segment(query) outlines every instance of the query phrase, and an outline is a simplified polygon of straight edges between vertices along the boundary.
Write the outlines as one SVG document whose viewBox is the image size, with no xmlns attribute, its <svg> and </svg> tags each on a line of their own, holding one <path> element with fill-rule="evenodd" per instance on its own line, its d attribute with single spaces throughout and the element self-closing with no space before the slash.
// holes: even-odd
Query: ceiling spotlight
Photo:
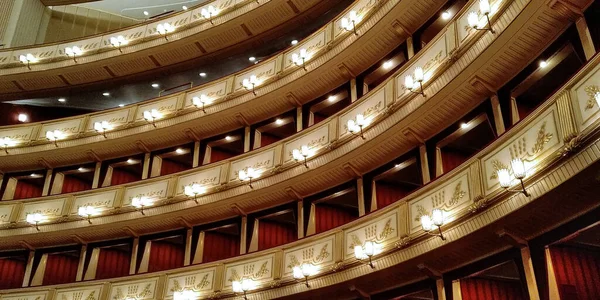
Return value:
<svg viewBox="0 0 600 300">
<path fill-rule="evenodd" d="M 292 40 L 291 43 L 291 45 L 295 45 L 299 42 L 296 40 Z"/>
<path fill-rule="evenodd" d="M 18 121 L 21 122 L 26 122 L 28 119 L 28 115 L 23 113 L 20 113 L 18 116 Z"/>
<path fill-rule="evenodd" d="M 174 151 L 178 154 L 183 154 L 184 152 L 185 151 L 181 148 L 178 148 Z"/>
<path fill-rule="evenodd" d="M 227 136 L 226 135 L 225 140 L 230 141 L 232 140 L 232 137 L 231 136 Z"/>
<path fill-rule="evenodd" d="M 158 83 L 154 83 L 150 85 L 154 88 L 158 88 L 160 85 Z"/>
<path fill-rule="evenodd" d="M 117 106 L 122 107 L 126 106 L 124 105 L 126 104 L 120 104 Z"/>
<path fill-rule="evenodd" d="M 256 58 L 252 56 L 253 57 L 249 57 L 249 61 L 253 62 L 257 59 Z"/>
<path fill-rule="evenodd" d="M 59 98 L 58 101 L 62 103 L 66 102 L 66 99 L 64 98 Z"/>
<path fill-rule="evenodd" d="M 463 129 L 465 129 L 469 127 L 468 123 L 461 123 L 460 127 Z"/>
<path fill-rule="evenodd" d="M 443 20 L 447 20 L 451 18 L 452 15 L 451 14 L 449 11 L 444 11 L 441 15 L 441 16 Z"/>
<path fill-rule="evenodd" d="M 82 167 L 78 167 L 80 168 L 76 169 L 80 172 L 84 172 L 86 169 Z"/>
<path fill-rule="evenodd" d="M 382 66 L 385 69 L 391 69 L 389 68 L 393 67 L 393 61 L 391 60 L 387 60 L 389 61 L 384 62 Z"/>
<path fill-rule="evenodd" d="M 283 120 L 278 118 L 278 119 L 275 120 L 275 122 L 277 125 L 281 125 L 285 122 Z"/>
<path fill-rule="evenodd" d="M 539 66 L 540 68 L 544 68 L 547 67 L 548 63 L 544 60 L 542 60 L 541 62 L 540 60 Z"/>
<path fill-rule="evenodd" d="M 184 5 L 183 7 L 182 5 L 182 8 L 183 10 L 187 10 L 188 8 L 188 7 Z"/>
<path fill-rule="evenodd" d="M 200 75 L 198 76 L 202 77 L 206 77 L 208 75 L 204 72 L 202 72 L 198 74 Z"/>
<path fill-rule="evenodd" d="M 331 95 L 328 97 L 328 101 L 331 102 L 335 101 L 337 97 L 335 95 Z"/>
<path fill-rule="evenodd" d="M 110 96 L 110 93 L 108 92 L 104 92 L 102 95 L 106 97 Z"/>
<path fill-rule="evenodd" d="M 150 15 L 149 14 L 149 12 L 147 11 L 143 11 L 143 14 L 146 16 Z"/>
<path fill-rule="evenodd" d="M 135 160 L 130 158 L 125 161 L 129 164 L 134 164 L 135 162 Z"/>
</svg>

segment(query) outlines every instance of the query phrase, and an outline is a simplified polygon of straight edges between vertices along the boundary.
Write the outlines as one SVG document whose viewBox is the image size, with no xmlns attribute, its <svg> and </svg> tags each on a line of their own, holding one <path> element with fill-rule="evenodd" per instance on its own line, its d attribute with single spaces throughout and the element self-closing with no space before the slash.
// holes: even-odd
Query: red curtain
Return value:
<svg viewBox="0 0 600 300">
<path fill-rule="evenodd" d="M 65 175 L 64 178 L 62 189 L 62 193 L 69 193 L 87 190 L 91 189 L 91 183 L 82 180 L 78 178 L 67 175 Z"/>
<path fill-rule="evenodd" d="M 314 125 L 326 119 L 326 117 L 324 116 L 322 116 L 318 114 L 314 113 L 313 116 L 313 125 Z"/>
<path fill-rule="evenodd" d="M 600 299 L 600 265 L 600 253 L 584 249 L 568 247 L 551 247 L 550 252 L 552 261 L 561 299 L 591 300 Z"/>
<path fill-rule="evenodd" d="M 166 175 L 175 173 L 183 171 L 189 169 L 189 167 L 184 164 L 179 163 L 175 162 L 165 159 L 163 159 L 162 162 L 160 175 Z"/>
<path fill-rule="evenodd" d="M 0 258 L 0 289 L 21 288 L 25 274 L 26 262 L 24 261 L 12 258 Z"/>
<path fill-rule="evenodd" d="M 492 280 L 477 278 L 465 278 L 460 280 L 461 292 L 463 300 L 480 300 L 484 299 L 489 300 L 524 300 L 529 298 L 524 295 L 524 290 L 520 282 L 516 281 L 510 281 Z"/>
<path fill-rule="evenodd" d="M 233 157 L 235 155 L 231 155 L 233 154 L 227 152 L 221 151 L 215 148 L 212 148 L 211 151 L 210 163 L 212 163 L 220 161 Z"/>
<path fill-rule="evenodd" d="M 204 240 L 203 259 L 202 261 L 203 263 L 215 261 L 232 257 L 239 255 L 240 251 L 240 237 L 238 236 L 231 235 L 207 231 L 209 232 L 205 232 Z"/>
<path fill-rule="evenodd" d="M 377 204 L 377 208 L 380 209 L 388 205 L 393 203 L 407 195 L 410 191 L 407 189 L 397 185 L 386 184 L 381 182 L 376 182 L 376 190 Z"/>
<path fill-rule="evenodd" d="M 102 248 L 100 251 L 97 266 L 95 279 L 105 279 L 119 277 L 128 275 L 129 271 L 131 254 L 126 251 L 115 249 L 106 248 Z"/>
<path fill-rule="evenodd" d="M 265 133 L 261 134 L 261 147 L 265 147 L 266 146 L 276 142 L 280 140 L 279 138 L 275 137 Z"/>
<path fill-rule="evenodd" d="M 28 182 L 24 180 L 18 180 L 17 183 L 13 199 L 24 199 L 28 198 L 41 197 L 43 188 L 42 186 L 38 186 L 34 184 Z"/>
<path fill-rule="evenodd" d="M 63 254 L 49 254 L 47 260 L 43 281 L 43 285 L 49 285 L 66 283 L 75 282 L 79 262 L 79 258 L 74 256 Z"/>
<path fill-rule="evenodd" d="M 295 225 L 289 224 L 285 224 L 264 220 L 259 220 L 258 246 L 258 250 L 262 250 L 274 247 L 288 243 L 297 240 L 297 235 Z"/>
<path fill-rule="evenodd" d="M 177 268 L 183 266 L 184 260 L 184 246 L 176 244 L 162 241 L 152 241 L 151 246 L 149 263 L 148 270 L 149 272 L 153 272 Z"/>
<path fill-rule="evenodd" d="M 458 166 L 469 158 L 469 156 L 462 153 L 461 152 L 448 149 L 441 149 L 442 162 L 444 174 L 449 172 Z"/>
<path fill-rule="evenodd" d="M 113 172 L 111 180 L 111 186 L 128 183 L 140 180 L 142 179 L 136 175 L 123 170 L 119 170 L 118 168 L 113 168 Z"/>
<path fill-rule="evenodd" d="M 320 233 L 347 223 L 357 218 L 350 210 L 335 207 L 322 204 L 317 204 L 315 207 L 315 225 L 316 233 Z"/>
</svg>

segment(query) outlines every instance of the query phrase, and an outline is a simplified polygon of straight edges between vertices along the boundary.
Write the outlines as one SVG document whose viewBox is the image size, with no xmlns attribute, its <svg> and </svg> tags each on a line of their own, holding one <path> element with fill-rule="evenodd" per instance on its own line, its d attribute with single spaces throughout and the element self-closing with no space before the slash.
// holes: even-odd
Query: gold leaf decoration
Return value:
<svg viewBox="0 0 600 300">
<path fill-rule="evenodd" d="M 201 290 L 208 286 L 210 283 L 210 281 L 208 279 L 208 274 L 205 274 L 199 284 L 197 284 L 194 288 L 197 290 Z"/>
<path fill-rule="evenodd" d="M 391 219 L 392 218 L 388 219 L 384 226 L 384 227 L 377 240 L 380 242 L 386 239 L 394 230 L 391 225 Z"/>
<path fill-rule="evenodd" d="M 174 280 L 173 286 L 170 290 L 171 292 L 182 291 L 183 289 L 178 280 Z"/>
<path fill-rule="evenodd" d="M 491 163 L 494 170 L 491 175 L 490 178 L 492 180 L 497 178 L 497 172 L 502 169 L 508 169 L 508 166 L 504 164 L 497 159 L 493 159 Z"/>
<path fill-rule="evenodd" d="M 533 156 L 539 153 L 544 150 L 544 145 L 550 141 L 553 136 L 551 133 L 546 133 L 546 122 L 544 122 L 540 128 L 537 136 L 535 145 L 532 148 L 532 152 L 529 156 Z"/>
<path fill-rule="evenodd" d="M 465 193 L 461 188 L 462 187 L 462 183 L 463 182 L 459 181 L 456 186 L 452 197 L 450 200 L 448 207 L 449 208 L 454 205 L 458 203 L 460 199 L 464 197 Z"/>
<path fill-rule="evenodd" d="M 315 257 L 313 261 L 317 263 L 322 261 L 328 257 L 329 257 L 330 253 L 327 250 L 327 245 L 323 245 L 323 246 L 320 251 L 318 255 Z"/>
<path fill-rule="evenodd" d="M 596 93 L 600 92 L 600 87 L 599 87 L 596 85 L 592 85 L 590 86 L 586 86 L 584 90 L 587 94 L 589 96 L 585 110 L 589 110 L 589 109 L 593 108 L 596 102 L 595 97 Z"/>
<path fill-rule="evenodd" d="M 299 266 L 301 264 L 295 255 L 291 255 L 290 258 L 290 264 L 288 264 L 287 268 L 292 269 L 296 266 Z"/>
<path fill-rule="evenodd" d="M 85 300 L 96 300 L 95 295 L 95 291 L 92 291 Z"/>
<path fill-rule="evenodd" d="M 124 296 L 122 290 L 120 287 L 118 288 L 117 289 L 115 297 L 113 297 L 114 300 L 118 300 L 125 299 L 125 294 Z"/>
<path fill-rule="evenodd" d="M 151 294 L 151 285 L 149 282 L 144 288 L 140 294 L 139 294 L 137 298 L 141 298 L 142 299 Z"/>
<path fill-rule="evenodd" d="M 255 273 L 253 277 L 256 279 L 258 279 L 260 278 L 269 272 L 269 271 L 267 267 L 267 262 L 265 261 L 261 266 L 261 267 L 257 273 Z"/>
<path fill-rule="evenodd" d="M 358 237 L 358 236 L 354 234 L 352 235 L 351 236 L 352 242 L 350 246 L 350 249 L 354 249 L 355 246 L 362 246 L 362 242 Z"/>
<path fill-rule="evenodd" d="M 230 278 L 227 280 L 231 282 L 236 281 L 241 279 L 241 278 L 237 272 L 236 269 L 232 269 Z"/>
<path fill-rule="evenodd" d="M 415 206 L 417 207 L 417 214 L 415 218 L 415 221 L 419 222 L 421 217 L 421 216 L 425 215 L 429 215 L 429 213 L 423 206 L 419 204 L 419 205 Z"/>
</svg>

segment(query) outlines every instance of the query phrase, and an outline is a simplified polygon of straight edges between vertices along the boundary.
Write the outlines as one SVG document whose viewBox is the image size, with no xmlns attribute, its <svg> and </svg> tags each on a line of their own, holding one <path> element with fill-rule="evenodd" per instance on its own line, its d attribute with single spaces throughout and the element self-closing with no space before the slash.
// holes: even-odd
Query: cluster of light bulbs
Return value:
<svg viewBox="0 0 600 300">
<path fill-rule="evenodd" d="M 26 215 L 26 222 L 32 225 L 36 228 L 37 231 L 40 231 L 39 226 L 38 228 L 39 223 L 47 219 L 46 218 L 43 214 L 37 212 L 35 213 L 30 213 Z"/>
<path fill-rule="evenodd" d="M 305 64 L 305 63 L 308 58 L 308 54 L 306 49 L 305 48 L 301 48 L 298 53 L 293 53 L 292 56 L 292 61 L 296 66 L 301 67 L 306 71 L 307 70 Z"/>
<path fill-rule="evenodd" d="M 166 39 L 168 42 L 168 37 L 167 35 L 175 30 L 175 29 L 170 23 L 166 22 L 165 23 L 161 23 L 157 25 L 156 29 L 159 34 L 165 37 L 165 41 Z"/>
<path fill-rule="evenodd" d="M 256 75 L 252 74 L 251 76 L 242 80 L 242 85 L 247 91 L 251 91 L 256 97 L 256 93 L 255 88 L 259 83 L 259 81 Z"/>
<path fill-rule="evenodd" d="M 366 139 L 365 138 L 363 134 L 363 128 L 367 125 L 367 121 L 362 114 L 357 114 L 355 119 L 351 119 L 347 121 L 347 128 L 349 132 L 355 135 L 359 135 L 362 139 Z"/>
<path fill-rule="evenodd" d="M 144 210 L 144 208 L 149 206 L 153 205 L 153 201 L 149 197 L 143 196 L 138 196 L 140 197 L 136 197 L 132 198 L 131 203 L 131 205 L 139 209 L 142 215 L 145 215 Z"/>
<path fill-rule="evenodd" d="M 4 137 L 0 138 L 0 147 L 3 148 L 7 155 L 9 153 L 8 151 L 8 147 L 12 147 L 16 145 L 18 143 L 12 139 L 8 137 Z"/>
<path fill-rule="evenodd" d="M 211 24 L 215 24 L 213 22 L 213 17 L 217 15 L 218 13 L 218 11 L 214 6 L 210 5 L 208 7 L 204 8 L 201 9 L 201 13 L 202 17 L 208 20 Z"/>
<path fill-rule="evenodd" d="M 106 132 L 113 129 L 113 126 L 107 121 L 100 121 L 94 123 L 94 130 L 99 133 L 101 133 L 106 139 Z"/>
<path fill-rule="evenodd" d="M 351 32 L 352 32 L 356 35 L 358 35 L 357 31 L 356 30 L 356 25 L 360 20 L 360 19 L 356 11 L 353 10 L 349 12 L 348 17 L 345 17 L 341 19 L 341 27 L 345 30 Z"/>
<path fill-rule="evenodd" d="M 147 122 L 152 124 L 155 128 L 156 126 L 155 122 L 158 118 L 159 120 L 162 116 L 162 114 L 156 109 L 150 109 L 152 110 L 143 111 L 143 117 Z"/>
<path fill-rule="evenodd" d="M 78 209 L 78 215 L 83 218 L 87 219 L 87 220 L 91 225 L 91 217 L 97 214 L 98 214 L 98 209 L 95 207 L 87 205 L 88 206 L 80 206 Z"/>
<path fill-rule="evenodd" d="M 206 188 L 203 186 L 197 183 L 193 183 L 184 187 L 184 194 L 189 197 L 193 197 L 196 204 L 198 204 L 197 197 L 198 195 L 206 193 Z"/>
<path fill-rule="evenodd" d="M 205 105 L 212 103 L 212 99 L 210 99 L 207 95 L 203 94 L 202 93 L 199 97 L 197 96 L 193 97 L 192 100 L 192 104 L 203 111 L 206 114 Z"/>
<path fill-rule="evenodd" d="M 419 94 L 425 97 L 424 89 L 423 88 L 424 74 L 424 70 L 420 67 L 416 67 L 414 71 L 413 75 L 406 75 L 405 78 L 404 87 L 409 91 L 412 93 Z M 415 84 L 415 80 L 417 84 L 419 85 Z"/>
<path fill-rule="evenodd" d="M 47 140 L 54 142 L 54 144 L 57 148 L 58 146 L 57 141 L 60 139 L 64 138 L 64 133 L 61 131 L 57 129 L 56 130 L 52 130 L 46 131 L 46 132 L 45 136 Z"/>
<path fill-rule="evenodd" d="M 512 176 L 510 171 L 506 168 L 501 169 L 497 170 L 497 175 L 500 186 L 505 189 L 513 192 L 517 192 L 522 193 L 529 198 L 529 194 L 526 189 L 523 180 L 526 176 L 527 172 L 524 161 L 519 158 L 514 158 L 511 162 Z M 521 190 L 508 190 L 513 183 L 513 178 L 520 182 Z"/>
<path fill-rule="evenodd" d="M 314 149 L 310 149 L 307 145 L 303 145 L 298 149 L 293 149 L 292 152 L 292 156 L 294 160 L 298 162 L 302 161 L 305 167 L 308 168 L 307 162 L 307 158 L 313 155 L 314 155 L 315 151 Z"/>
<path fill-rule="evenodd" d="M 248 168 L 244 170 L 244 169 L 239 170 L 238 175 L 238 179 L 243 182 L 247 181 L 250 183 L 248 184 L 250 188 L 253 188 L 252 184 L 252 180 L 258 178 L 260 175 L 260 171 L 254 168 L 250 167 L 248 167 Z"/>
<path fill-rule="evenodd" d="M 431 213 L 432 216 L 425 214 L 420 217 L 420 221 L 422 229 L 426 232 L 433 235 L 438 236 L 443 240 L 446 240 L 442 232 L 441 227 L 445 222 L 445 212 L 438 208 L 434 208 Z"/>
<path fill-rule="evenodd" d="M 481 30 L 490 31 L 491 33 L 495 33 L 492 27 L 489 16 L 491 9 L 490 5 L 489 0 L 479 0 L 479 12 L 485 16 L 486 18 L 487 29 L 486 26 L 481 27 L 479 24 L 480 22 L 478 13 L 473 11 L 469 12 L 467 16 L 467 20 L 469 27 L 470 27 L 476 30 Z"/>
</svg>

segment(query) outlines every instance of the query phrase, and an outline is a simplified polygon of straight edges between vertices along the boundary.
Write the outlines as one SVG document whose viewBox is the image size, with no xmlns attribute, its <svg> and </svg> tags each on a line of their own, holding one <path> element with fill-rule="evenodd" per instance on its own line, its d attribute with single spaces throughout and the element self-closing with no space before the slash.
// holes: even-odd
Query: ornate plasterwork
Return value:
<svg viewBox="0 0 600 300">
<path fill-rule="evenodd" d="M 295 248 L 284 251 L 284 257 L 285 273 L 290 274 L 294 266 L 299 266 L 304 263 L 309 263 L 320 267 L 333 262 L 334 240 L 334 236 L 329 237 L 316 241 L 305 246 Z"/>
<path fill-rule="evenodd" d="M 244 262 L 236 262 L 236 264 L 228 265 L 225 266 L 225 280 L 224 285 L 227 287 L 231 287 L 233 281 L 241 280 L 241 279 L 245 278 L 254 280 L 256 282 L 273 279 L 273 265 L 274 257 L 271 255 L 266 257 L 252 260 Z"/>
<path fill-rule="evenodd" d="M 158 281 L 158 277 L 153 277 L 155 278 L 150 278 L 138 280 L 131 282 L 117 283 L 111 286 L 110 300 L 124 300 L 128 298 L 134 298 L 139 300 L 146 299 L 155 299 L 156 287 Z"/>
<path fill-rule="evenodd" d="M 367 241 L 377 242 L 378 247 L 385 248 L 387 245 L 398 237 L 398 215 L 396 211 L 393 211 L 367 223 L 348 229 L 345 233 L 345 243 L 344 252 L 346 257 L 351 257 L 354 252 L 354 246 L 362 245 Z"/>
<path fill-rule="evenodd" d="M 213 291 L 214 287 L 216 268 L 210 268 L 208 269 L 202 269 L 195 271 L 188 272 L 180 274 L 173 274 L 168 276 L 167 283 L 167 288 L 165 292 L 165 296 L 172 297 L 175 292 L 186 290 L 190 290 L 196 292 L 209 292 Z"/>
</svg>

